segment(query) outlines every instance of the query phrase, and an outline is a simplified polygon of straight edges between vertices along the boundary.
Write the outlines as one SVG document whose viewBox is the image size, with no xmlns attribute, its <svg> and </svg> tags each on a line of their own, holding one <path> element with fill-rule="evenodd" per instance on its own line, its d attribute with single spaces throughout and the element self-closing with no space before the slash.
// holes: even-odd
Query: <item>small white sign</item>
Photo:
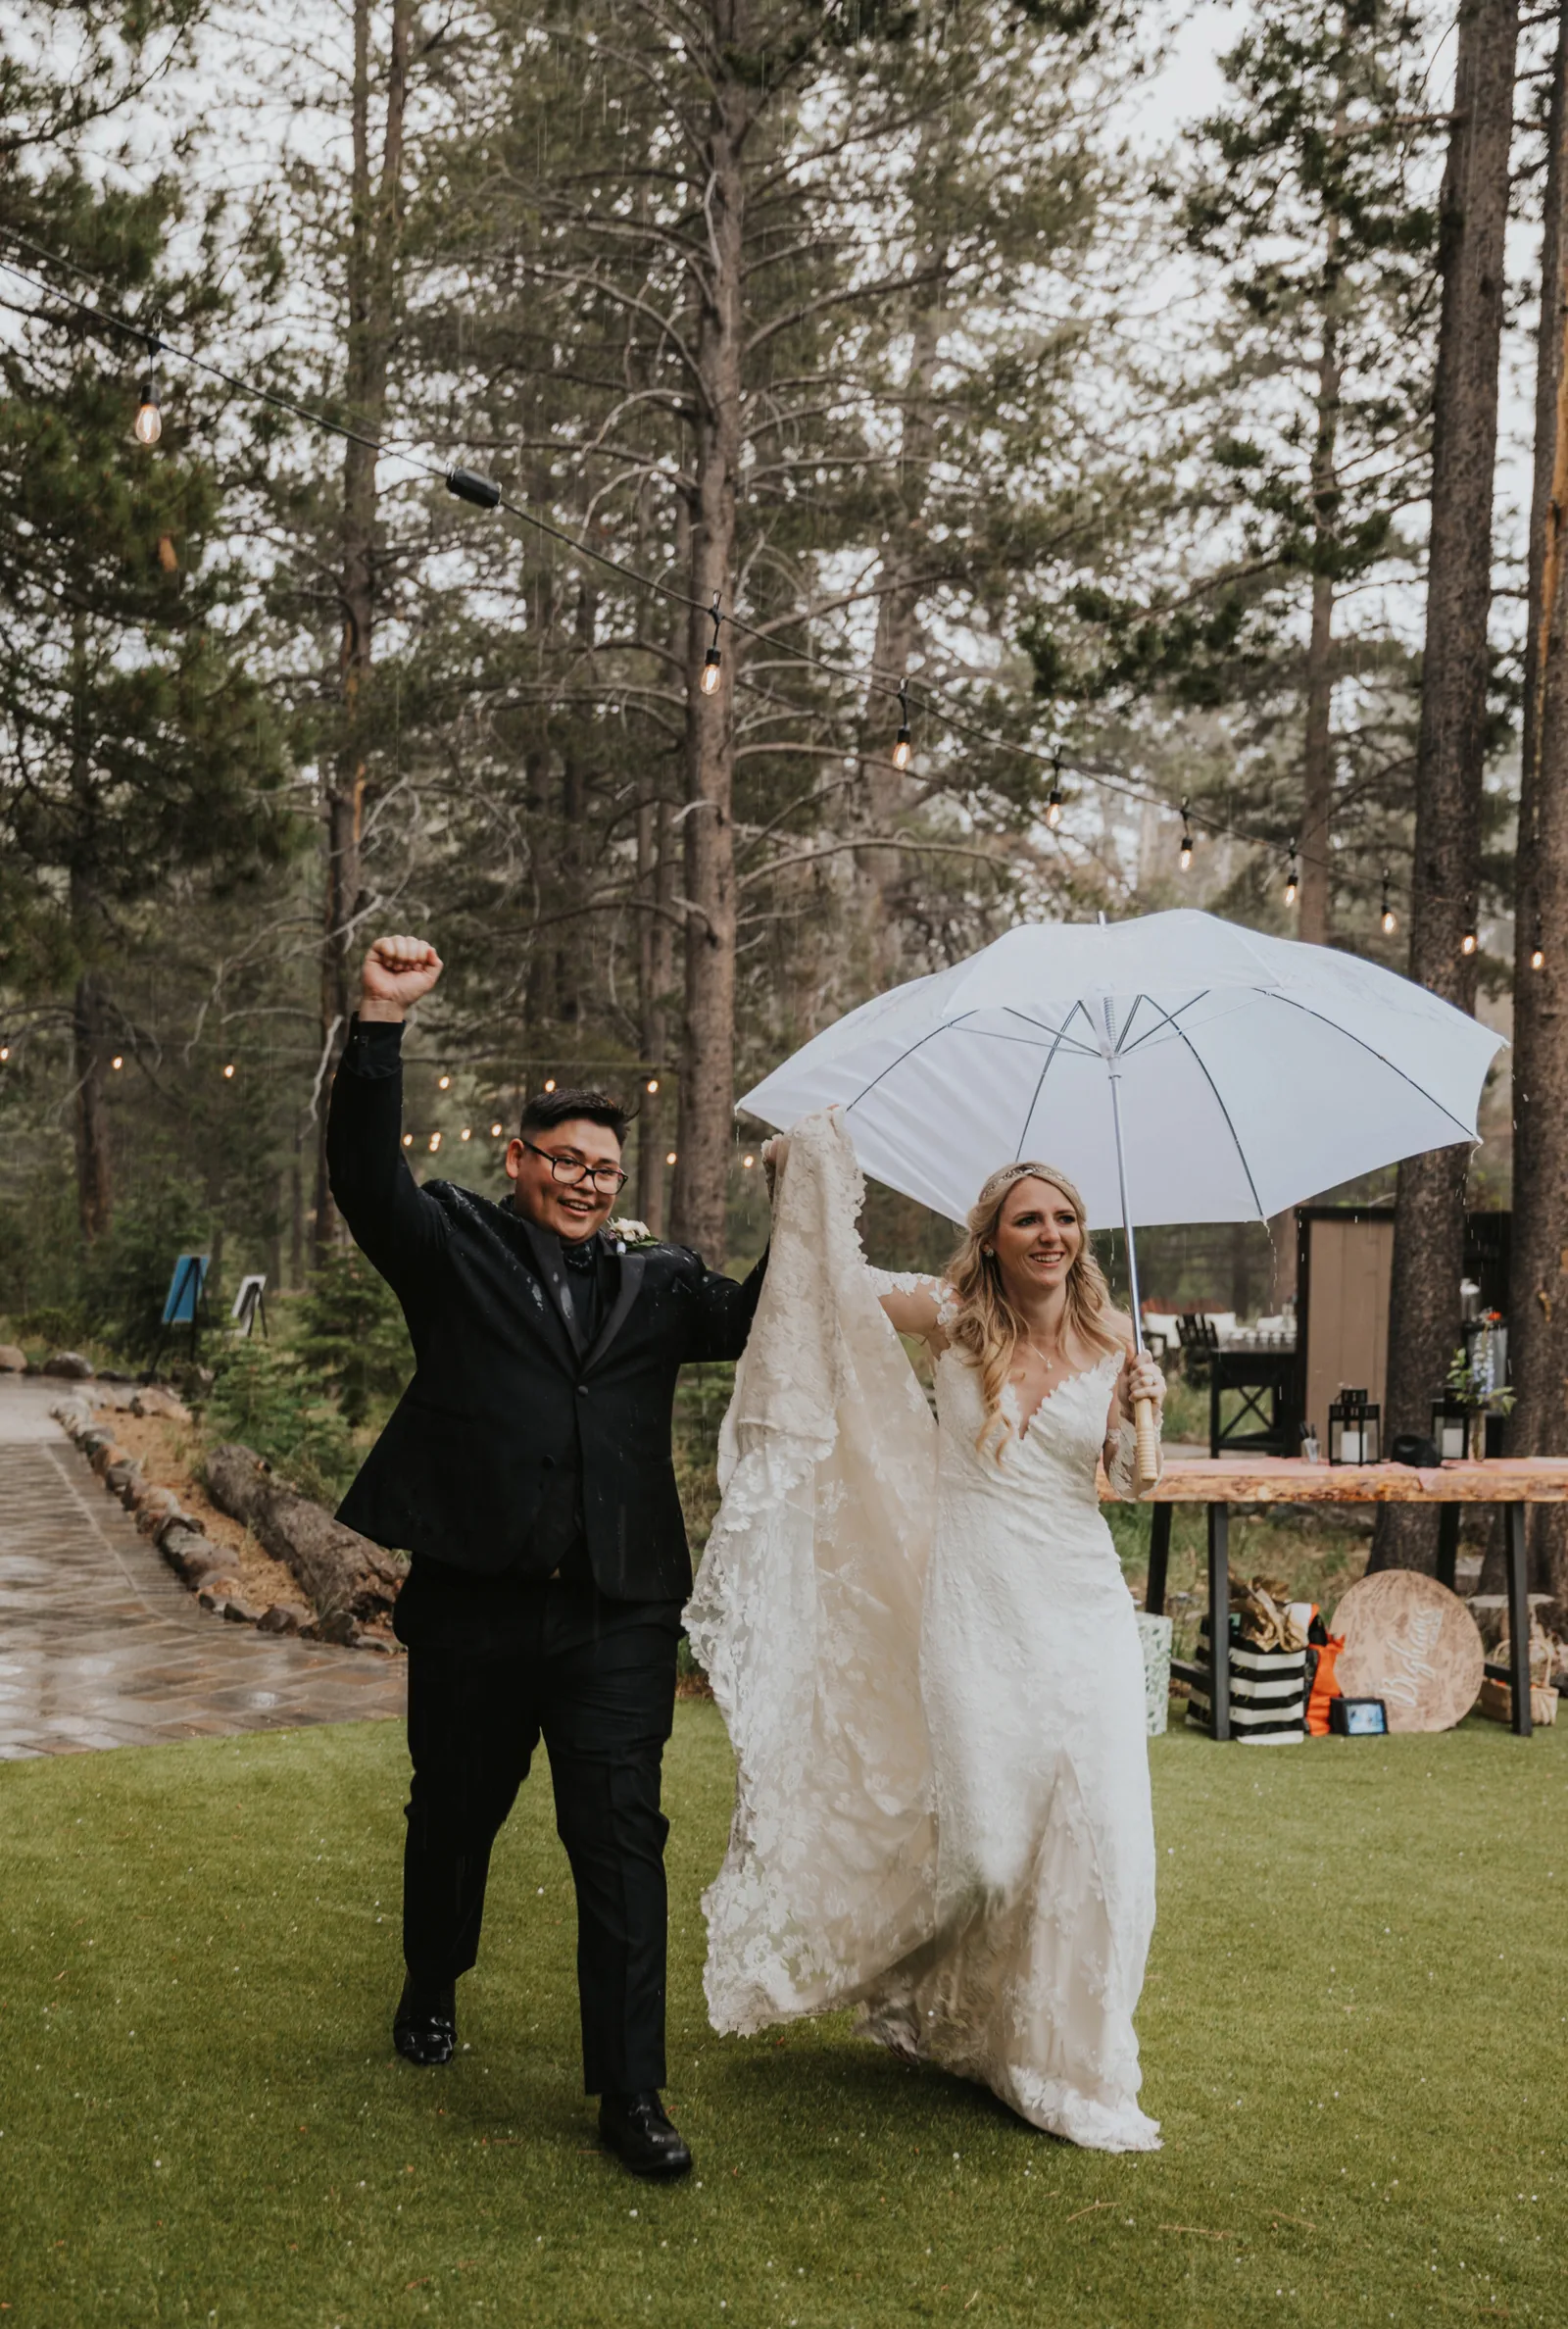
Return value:
<svg viewBox="0 0 1568 2329">
<path fill-rule="evenodd" d="M 249 1273 L 242 1277 L 231 1308 L 231 1319 L 237 1322 L 247 1317 L 264 1292 L 267 1281 L 267 1273 Z"/>
</svg>

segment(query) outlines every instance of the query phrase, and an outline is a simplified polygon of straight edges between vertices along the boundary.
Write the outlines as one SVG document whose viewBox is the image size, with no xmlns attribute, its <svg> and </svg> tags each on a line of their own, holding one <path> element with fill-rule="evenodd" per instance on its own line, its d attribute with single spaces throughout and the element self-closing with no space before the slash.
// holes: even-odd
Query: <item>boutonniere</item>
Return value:
<svg viewBox="0 0 1568 2329">
<path fill-rule="evenodd" d="M 612 1219 L 607 1224 L 606 1233 L 617 1253 L 652 1247 L 660 1243 L 644 1222 L 628 1217 Z"/>
</svg>

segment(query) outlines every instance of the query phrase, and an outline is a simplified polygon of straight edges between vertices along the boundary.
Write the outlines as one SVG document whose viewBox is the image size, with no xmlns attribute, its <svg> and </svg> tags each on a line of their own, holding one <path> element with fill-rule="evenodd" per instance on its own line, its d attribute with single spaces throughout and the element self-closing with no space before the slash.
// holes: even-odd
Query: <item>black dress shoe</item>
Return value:
<svg viewBox="0 0 1568 2329">
<path fill-rule="evenodd" d="M 602 2099 L 599 2125 L 603 2140 L 632 2172 L 647 2178 L 672 2178 L 690 2171 L 693 2157 L 682 2136 L 666 2115 L 657 2089 L 627 2094 L 606 2094 Z"/>
<path fill-rule="evenodd" d="M 427 1990 L 417 1987 L 411 1976 L 406 1980 L 394 2021 L 393 2034 L 396 2050 L 408 2060 L 422 2067 L 448 2063 L 456 2050 L 455 1984 Z"/>
</svg>

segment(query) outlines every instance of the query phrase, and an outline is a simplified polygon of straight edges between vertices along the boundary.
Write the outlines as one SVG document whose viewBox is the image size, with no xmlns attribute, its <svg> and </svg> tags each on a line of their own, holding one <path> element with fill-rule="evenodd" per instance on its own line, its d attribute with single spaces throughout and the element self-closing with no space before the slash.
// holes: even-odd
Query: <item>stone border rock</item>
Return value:
<svg viewBox="0 0 1568 2329">
<path fill-rule="evenodd" d="M 52 1406 L 49 1412 L 90 1463 L 108 1491 L 133 1515 L 138 1532 L 152 1539 L 174 1574 L 205 1610 L 229 1622 L 248 1623 L 270 1635 L 298 1634 L 300 1638 L 385 1655 L 397 1654 L 402 1647 L 382 1632 L 361 1626 L 350 1612 L 341 1610 L 316 1619 L 304 1605 L 273 1603 L 264 1609 L 244 1600 L 231 1557 L 205 1537 L 199 1522 L 181 1509 L 172 1490 L 145 1481 L 140 1462 L 119 1447 L 110 1428 L 100 1422 L 86 1395 L 78 1393 Z M 155 1414 L 188 1422 L 190 1412 L 168 1389 L 148 1385 L 111 1403 L 136 1415 Z"/>
</svg>

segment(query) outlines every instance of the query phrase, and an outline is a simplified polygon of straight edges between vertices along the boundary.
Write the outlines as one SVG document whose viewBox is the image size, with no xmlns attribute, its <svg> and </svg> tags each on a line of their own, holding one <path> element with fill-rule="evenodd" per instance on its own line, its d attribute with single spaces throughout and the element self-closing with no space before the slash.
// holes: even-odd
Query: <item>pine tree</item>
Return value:
<svg viewBox="0 0 1568 2329">
<path fill-rule="evenodd" d="M 114 1183 L 105 1091 L 111 1057 L 135 1055 L 139 1037 L 116 1000 L 120 978 L 172 879 L 188 868 L 221 880 L 278 857 L 288 844 L 280 733 L 266 695 L 248 673 L 240 577 L 223 552 L 221 477 L 199 447 L 198 414 L 186 398 L 166 404 L 156 446 L 138 443 L 131 422 L 157 366 L 147 344 L 45 294 L 0 356 L 7 395 L 0 445 L 0 591 L 7 617 L 0 644 L 0 741 L 8 775 L 0 801 L 5 913 L 0 976 L 34 997 L 69 985 L 79 1221 L 88 1242 L 109 1228 Z M 105 307 L 188 326 L 211 305 L 202 283 L 164 275 L 161 255 L 176 198 L 167 183 L 143 195 L 94 194 L 71 173 L 32 183 L 28 211 L 40 243 L 98 282 Z M 47 1026 L 55 1013 L 46 1005 L 31 1023 Z"/>
</svg>

